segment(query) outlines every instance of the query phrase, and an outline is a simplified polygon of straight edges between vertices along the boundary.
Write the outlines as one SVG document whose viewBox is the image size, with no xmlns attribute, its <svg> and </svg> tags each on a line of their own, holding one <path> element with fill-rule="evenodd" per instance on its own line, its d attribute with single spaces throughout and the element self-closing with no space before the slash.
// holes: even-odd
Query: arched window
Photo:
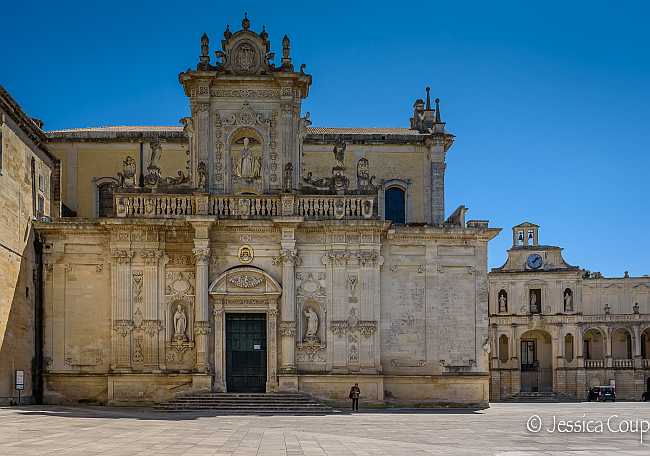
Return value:
<svg viewBox="0 0 650 456">
<path fill-rule="evenodd" d="M 398 187 L 390 187 L 385 192 L 385 219 L 398 224 L 404 224 L 406 219 L 405 202 L 405 191 Z"/>
<path fill-rule="evenodd" d="M 572 362 L 574 358 L 574 352 L 573 343 L 574 339 L 572 335 L 571 334 L 567 334 L 564 339 L 565 347 L 564 346 L 565 360 L 568 362 Z"/>
<path fill-rule="evenodd" d="M 501 313 L 507 313 L 508 311 L 507 292 L 503 289 L 501 289 L 498 294 L 498 312 Z"/>
<path fill-rule="evenodd" d="M 505 335 L 501 335 L 499 339 L 499 359 L 502 363 L 506 363 L 508 361 L 509 357 L 508 337 Z"/>
<path fill-rule="evenodd" d="M 114 215 L 113 210 L 113 196 L 115 184 L 112 182 L 105 182 L 97 185 L 97 217 L 111 217 Z"/>
</svg>

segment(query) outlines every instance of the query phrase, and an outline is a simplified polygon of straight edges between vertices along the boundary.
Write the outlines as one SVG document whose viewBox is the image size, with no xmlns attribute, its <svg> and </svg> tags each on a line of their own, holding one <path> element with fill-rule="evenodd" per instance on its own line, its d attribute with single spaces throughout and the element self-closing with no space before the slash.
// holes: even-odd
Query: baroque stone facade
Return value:
<svg viewBox="0 0 650 456">
<path fill-rule="evenodd" d="M 77 217 L 36 224 L 44 243 L 45 399 L 50 402 L 92 401 L 112 404 L 154 402 L 188 391 L 234 391 L 255 388 L 265 391 L 306 391 L 322 397 L 345 399 L 351 383 L 359 382 L 365 399 L 485 404 L 489 398 L 487 242 L 499 233 L 485 221 L 466 221 L 463 205 L 444 219 L 445 157 L 454 140 L 441 119 L 439 100 L 416 100 L 410 128 L 315 128 L 300 108 L 313 80 L 302 65 L 294 68 L 289 37 L 283 39 L 280 63 L 275 63 L 266 31 L 254 32 L 245 17 L 240 31 L 225 30 L 216 61 L 210 58 L 209 37 L 202 36 L 198 64 L 178 76 L 192 111 L 179 127 L 112 127 L 48 132 L 50 145 L 65 171 L 62 192 L 66 210 Z M 244 351 L 253 375 L 240 376 Z"/>
<path fill-rule="evenodd" d="M 524 223 L 513 227 L 513 246 L 508 252 L 507 263 L 489 272 L 490 290 L 491 400 L 502 400 L 521 392 L 552 392 L 576 399 L 585 400 L 589 387 L 614 384 L 619 399 L 639 400 L 650 384 L 650 277 L 629 277 L 627 273 L 621 278 L 605 278 L 598 273 L 592 273 L 566 263 L 562 256 L 560 247 L 541 245 L 539 241 L 539 226 L 529 223 Z"/>
</svg>

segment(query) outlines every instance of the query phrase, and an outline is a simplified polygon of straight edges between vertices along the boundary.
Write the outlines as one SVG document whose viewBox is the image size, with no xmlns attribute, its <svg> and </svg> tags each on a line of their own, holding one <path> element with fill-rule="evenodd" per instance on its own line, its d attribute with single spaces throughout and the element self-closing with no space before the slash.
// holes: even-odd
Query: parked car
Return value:
<svg viewBox="0 0 650 456">
<path fill-rule="evenodd" d="M 614 386 L 596 386 L 591 388 L 590 389 L 588 395 L 588 401 L 606 401 L 611 400 L 613 403 L 616 399 L 616 395 Z"/>
</svg>

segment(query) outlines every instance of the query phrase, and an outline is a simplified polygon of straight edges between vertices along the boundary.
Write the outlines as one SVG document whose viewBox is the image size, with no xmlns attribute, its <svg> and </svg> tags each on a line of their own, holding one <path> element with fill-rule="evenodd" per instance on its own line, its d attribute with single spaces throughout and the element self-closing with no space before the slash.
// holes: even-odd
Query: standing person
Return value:
<svg viewBox="0 0 650 456">
<path fill-rule="evenodd" d="M 354 410 L 358 411 L 359 407 L 360 388 L 359 389 L 358 383 L 355 383 L 351 388 L 349 395 L 349 397 L 352 401 L 352 409 L 354 412 Z"/>
</svg>

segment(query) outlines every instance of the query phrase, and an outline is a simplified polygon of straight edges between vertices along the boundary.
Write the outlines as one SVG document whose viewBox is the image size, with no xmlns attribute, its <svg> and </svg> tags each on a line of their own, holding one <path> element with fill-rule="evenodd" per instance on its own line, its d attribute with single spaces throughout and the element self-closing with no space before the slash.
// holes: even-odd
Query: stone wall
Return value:
<svg viewBox="0 0 650 456">
<path fill-rule="evenodd" d="M 36 215 L 37 203 L 32 196 L 32 158 L 34 163 L 36 199 L 40 195 L 44 204 L 42 215 L 49 215 L 51 208 L 50 188 L 52 159 L 39 149 L 21 128 L 23 120 L 17 119 L 18 111 L 0 111 L 0 139 L 2 143 L 2 162 L 0 166 L 0 249 L 0 365 L 0 404 L 8 403 L 17 399 L 14 382 L 15 370 L 25 371 L 25 389 L 21 394 L 26 402 L 32 401 L 33 369 L 35 362 L 35 310 L 38 285 L 36 281 L 36 269 L 32 220 Z M 5 107 L 6 98 L 2 98 L 0 106 Z M 26 129 L 35 129 L 36 125 L 26 125 Z"/>
</svg>

